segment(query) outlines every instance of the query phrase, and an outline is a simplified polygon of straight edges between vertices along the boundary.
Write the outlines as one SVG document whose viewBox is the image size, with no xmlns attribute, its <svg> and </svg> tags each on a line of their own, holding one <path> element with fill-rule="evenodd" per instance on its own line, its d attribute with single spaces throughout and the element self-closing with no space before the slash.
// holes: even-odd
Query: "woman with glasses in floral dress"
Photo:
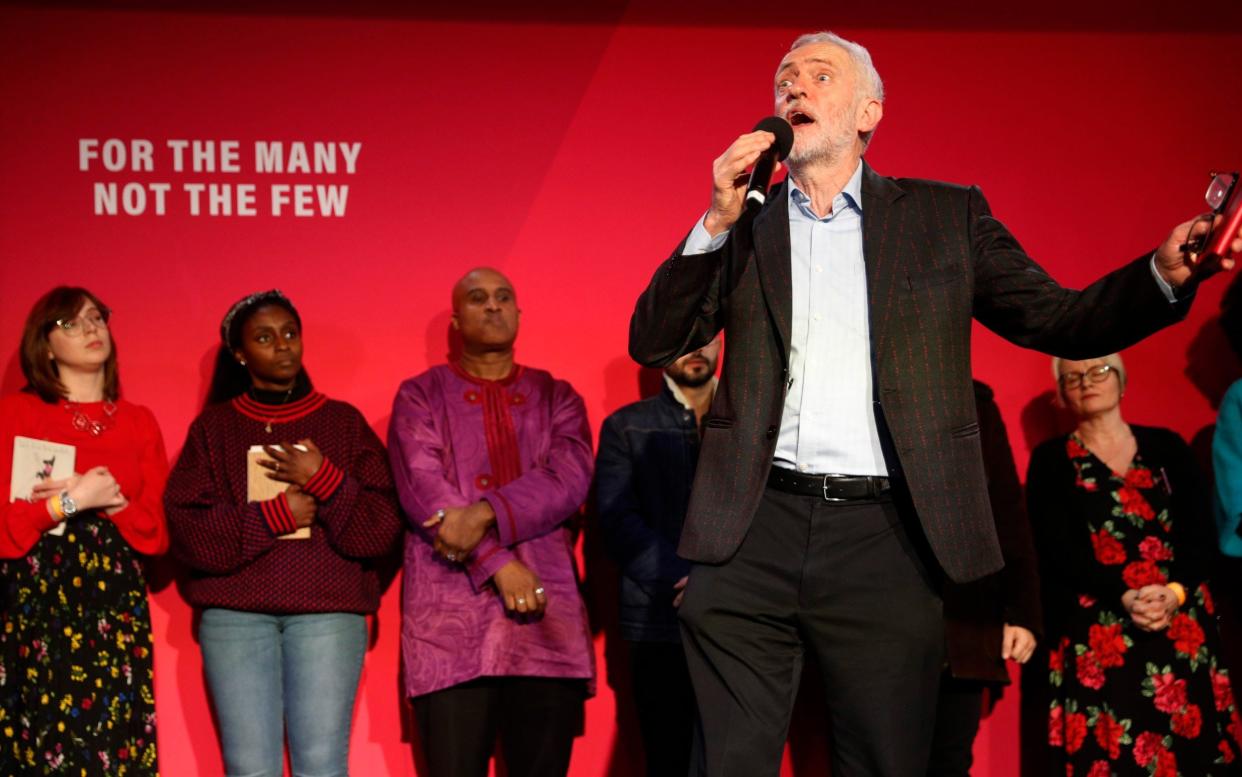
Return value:
<svg viewBox="0 0 1242 777">
<path fill-rule="evenodd" d="M 1188 445 L 1173 431 L 1126 424 L 1119 406 L 1127 384 L 1124 364 L 1116 354 L 1086 361 L 1053 360 L 1059 395 L 1077 422 L 1072 434 L 1044 442 L 1032 454 L 1026 483 L 1030 516 L 1041 560 L 1049 653 L 1051 773 L 1058 775 L 1218 775 L 1239 773 L 1239 731 L 1228 672 L 1221 662 L 1212 599 L 1205 580 L 1212 565 L 1214 537 L 1208 496 Z"/>
<path fill-rule="evenodd" d="M 0 775 L 157 775 L 152 643 L 142 557 L 162 553 L 168 545 L 161 499 L 168 466 L 159 426 L 148 409 L 120 399 L 116 347 L 109 328 L 109 310 L 94 294 L 82 288 L 57 287 L 37 301 L 26 320 L 20 350 L 20 364 L 27 383 L 23 391 L 0 399 L 0 475 L 8 480 L 12 500 L 0 504 L 0 577 L 4 584 L 0 630 Z M 69 451 L 46 446 L 50 443 L 73 447 L 73 468 L 62 477 L 55 460 Z"/>
</svg>

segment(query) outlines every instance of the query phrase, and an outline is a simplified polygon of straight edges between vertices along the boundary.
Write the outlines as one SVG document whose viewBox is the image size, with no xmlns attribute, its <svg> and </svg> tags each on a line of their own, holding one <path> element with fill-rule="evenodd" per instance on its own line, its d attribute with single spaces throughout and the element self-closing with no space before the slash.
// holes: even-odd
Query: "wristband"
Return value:
<svg viewBox="0 0 1242 777">
<path fill-rule="evenodd" d="M 1187 597 L 1186 589 L 1180 583 L 1174 582 L 1169 582 L 1165 585 L 1176 594 L 1179 606 L 1184 605 Z"/>
<path fill-rule="evenodd" d="M 64 521 L 66 517 L 63 510 L 61 496 L 59 493 L 49 498 L 48 503 L 50 512 L 54 520 L 58 523 Z"/>
</svg>

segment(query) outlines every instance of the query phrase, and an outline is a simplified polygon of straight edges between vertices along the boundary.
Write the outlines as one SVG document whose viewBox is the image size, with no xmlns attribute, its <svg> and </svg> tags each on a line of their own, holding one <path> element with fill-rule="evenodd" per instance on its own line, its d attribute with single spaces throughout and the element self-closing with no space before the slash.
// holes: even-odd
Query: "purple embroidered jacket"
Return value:
<svg viewBox="0 0 1242 777">
<path fill-rule="evenodd" d="M 537 676 L 594 680 L 594 654 L 586 611 L 579 593 L 573 551 L 574 534 L 569 524 L 587 495 L 594 463 L 584 402 L 568 383 L 553 379 L 548 372 L 516 366 L 503 381 L 487 381 L 468 375 L 454 365 L 437 366 L 403 383 L 394 402 L 388 444 L 395 482 L 410 525 L 404 548 L 402 647 L 406 695 L 418 696 L 484 676 Z M 498 520 L 464 566 L 447 562 L 433 552 L 431 531 L 420 525 L 440 508 L 467 505 L 486 498 Z M 495 571 L 512 559 L 518 559 L 538 576 L 549 597 L 545 615 L 537 621 L 509 615 L 489 580 Z M 494 463 L 489 454 L 516 442 L 517 452 L 508 462 Z"/>
</svg>

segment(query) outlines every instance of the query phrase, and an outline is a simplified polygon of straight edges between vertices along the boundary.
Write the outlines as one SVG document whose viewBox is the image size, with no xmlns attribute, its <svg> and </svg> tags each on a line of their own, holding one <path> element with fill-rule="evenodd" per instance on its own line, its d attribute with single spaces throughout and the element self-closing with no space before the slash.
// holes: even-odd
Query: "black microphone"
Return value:
<svg viewBox="0 0 1242 777">
<path fill-rule="evenodd" d="M 778 116 L 771 116 L 763 119 L 754 127 L 754 131 L 771 131 L 776 137 L 775 142 L 759 156 L 753 167 L 745 198 L 746 208 L 760 208 L 765 203 L 770 182 L 777 162 L 785 159 L 790 152 L 794 141 L 793 129 L 788 122 Z"/>
</svg>

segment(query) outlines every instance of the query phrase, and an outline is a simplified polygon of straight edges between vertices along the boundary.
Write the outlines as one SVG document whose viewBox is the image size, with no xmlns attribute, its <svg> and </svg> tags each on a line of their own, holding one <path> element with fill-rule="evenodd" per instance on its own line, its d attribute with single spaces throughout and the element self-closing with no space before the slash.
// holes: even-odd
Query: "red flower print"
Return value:
<svg viewBox="0 0 1242 777">
<path fill-rule="evenodd" d="M 1102 713 L 1097 720 L 1095 731 L 1095 738 L 1101 749 L 1107 752 L 1111 760 L 1117 760 L 1120 755 L 1120 741 L 1125 732 L 1123 727 L 1108 713 Z M 1095 773 L 1095 766 L 1092 766 L 1092 773 Z"/>
<path fill-rule="evenodd" d="M 1097 690 L 1103 687 L 1105 679 L 1103 670 L 1092 651 L 1089 650 L 1077 656 L 1076 667 L 1076 675 L 1079 682 L 1085 687 Z"/>
<path fill-rule="evenodd" d="M 1154 562 L 1171 560 L 1173 557 L 1173 551 L 1168 545 L 1155 536 L 1147 536 L 1139 545 L 1140 554 L 1143 559 Z"/>
<path fill-rule="evenodd" d="M 1155 693 L 1155 706 L 1159 711 L 1169 714 L 1179 712 L 1187 703 L 1186 683 L 1185 679 L 1176 679 L 1172 673 L 1156 674 L 1151 676 Z"/>
<path fill-rule="evenodd" d="M 1122 633 L 1122 626 L 1120 622 L 1110 625 L 1093 624 L 1089 631 L 1089 641 L 1090 647 L 1101 667 L 1118 667 L 1124 664 L 1124 654 L 1127 648 Z"/>
<path fill-rule="evenodd" d="M 1141 766 L 1147 766 L 1156 756 L 1159 751 L 1163 750 L 1163 737 L 1157 733 L 1148 731 L 1140 734 L 1135 740 L 1133 748 L 1133 755 L 1137 764 Z"/>
<path fill-rule="evenodd" d="M 1081 747 L 1087 734 L 1087 719 L 1085 714 L 1075 712 L 1065 715 L 1065 744 L 1066 752 L 1070 754 L 1077 752 Z"/>
<path fill-rule="evenodd" d="M 1168 630 L 1168 638 L 1174 641 L 1175 650 L 1180 654 L 1193 657 L 1197 654 L 1204 640 L 1204 632 L 1197 622 L 1187 614 L 1180 613 L 1173 618 Z"/>
<path fill-rule="evenodd" d="M 1091 535 L 1091 540 L 1096 559 L 1103 565 L 1116 565 L 1125 563 L 1126 559 L 1125 550 L 1121 543 L 1117 540 L 1104 528 Z"/>
<path fill-rule="evenodd" d="M 1149 521 L 1155 518 L 1155 514 L 1150 505 L 1140 492 L 1129 486 L 1123 486 L 1116 492 L 1121 504 L 1122 512 L 1129 515 L 1137 515 L 1145 520 Z"/>
<path fill-rule="evenodd" d="M 1214 602 L 1208 586 L 1206 583 L 1202 583 L 1198 589 L 1202 597 L 1204 610 L 1210 615 L 1215 615 L 1215 610 Z"/>
<path fill-rule="evenodd" d="M 1080 594 L 1078 598 L 1079 606 L 1085 609 L 1088 609 L 1096 605 L 1096 599 L 1085 594 Z"/>
<path fill-rule="evenodd" d="M 1058 704 L 1051 708 L 1049 716 L 1048 733 L 1049 746 L 1060 747 L 1064 745 L 1064 712 L 1063 707 Z"/>
<path fill-rule="evenodd" d="M 1111 771 L 1108 763 L 1104 761 L 1096 760 L 1085 777 L 1111 777 Z"/>
<path fill-rule="evenodd" d="M 1152 473 L 1149 469 L 1135 467 L 1129 470 L 1124 477 L 1126 485 L 1135 488 L 1151 488 L 1154 484 Z"/>
<path fill-rule="evenodd" d="M 1234 762 L 1235 756 L 1232 748 L 1226 740 L 1221 740 L 1218 745 L 1218 748 L 1222 755 L 1222 759 L 1226 764 Z"/>
<path fill-rule="evenodd" d="M 1221 672 L 1211 669 L 1210 674 L 1214 697 L 1215 709 L 1222 712 L 1228 709 L 1233 703 L 1233 697 L 1229 677 L 1227 673 Z"/>
<path fill-rule="evenodd" d="M 1162 748 L 1157 754 L 1156 759 L 1156 767 L 1152 777 L 1178 777 L 1178 773 L 1175 755 L 1171 752 Z"/>
<path fill-rule="evenodd" d="M 1051 672 L 1060 673 L 1064 671 L 1065 663 L 1065 650 L 1069 643 L 1068 638 L 1063 638 L 1058 647 L 1054 650 L 1049 651 L 1049 668 Z"/>
<path fill-rule="evenodd" d="M 1066 448 L 1068 457 L 1072 459 L 1077 458 L 1083 458 L 1089 456 L 1089 451 L 1083 446 L 1072 436 L 1067 439 L 1067 444 Z"/>
<path fill-rule="evenodd" d="M 1168 581 L 1165 576 L 1152 561 L 1145 560 L 1132 562 L 1125 567 L 1122 574 L 1127 587 L 1133 589 L 1140 589 L 1146 585 L 1157 584 L 1163 584 Z"/>
<path fill-rule="evenodd" d="M 1190 740 L 1199 736 L 1202 720 L 1199 705 L 1189 704 L 1184 711 L 1174 714 L 1172 718 L 1172 729 L 1174 733 Z"/>
<path fill-rule="evenodd" d="M 91 697 L 83 698 L 80 705 L 83 710 L 90 710 L 93 703 Z"/>
</svg>

